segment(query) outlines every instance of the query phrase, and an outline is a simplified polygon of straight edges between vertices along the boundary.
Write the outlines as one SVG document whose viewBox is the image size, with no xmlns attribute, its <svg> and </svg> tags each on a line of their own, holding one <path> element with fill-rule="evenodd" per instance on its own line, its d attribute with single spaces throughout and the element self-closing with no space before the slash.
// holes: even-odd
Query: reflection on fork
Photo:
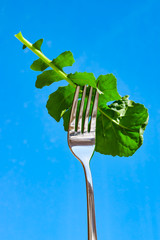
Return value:
<svg viewBox="0 0 160 240">
<path fill-rule="evenodd" d="M 94 198 L 93 186 L 91 173 L 89 164 L 95 148 L 95 139 L 96 125 L 96 121 L 98 102 L 98 93 L 96 90 L 90 123 L 90 127 L 89 124 L 92 93 L 93 90 L 91 86 L 88 98 L 87 107 L 86 107 L 84 120 L 83 122 L 84 104 L 86 95 L 86 91 L 87 87 L 85 85 L 84 87 L 81 102 L 78 118 L 78 121 L 76 121 L 77 111 L 77 107 L 79 96 L 80 86 L 77 86 L 73 102 L 72 107 L 69 124 L 68 133 L 68 144 L 71 151 L 76 158 L 80 161 L 82 165 L 84 170 L 86 183 L 87 199 L 87 206 L 88 228 L 88 240 L 97 240 L 96 225 L 95 213 Z"/>
</svg>

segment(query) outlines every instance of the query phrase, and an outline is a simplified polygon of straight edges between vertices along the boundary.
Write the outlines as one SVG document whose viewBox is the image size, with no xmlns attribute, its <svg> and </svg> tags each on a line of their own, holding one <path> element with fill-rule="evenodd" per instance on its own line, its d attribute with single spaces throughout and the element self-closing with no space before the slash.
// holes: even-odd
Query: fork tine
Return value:
<svg viewBox="0 0 160 240">
<path fill-rule="evenodd" d="M 81 132 L 82 130 L 82 123 L 83 111 L 85 98 L 86 92 L 86 88 L 87 88 L 85 84 L 83 91 L 83 95 L 82 96 L 80 108 L 79 115 L 78 119 L 77 132 Z"/>
<path fill-rule="evenodd" d="M 92 113 L 91 119 L 90 130 L 91 131 L 95 131 L 96 127 L 96 118 L 97 114 L 98 102 L 99 94 L 97 90 L 96 92 L 94 102 Z"/>
<path fill-rule="evenodd" d="M 90 90 L 88 99 L 86 111 L 84 123 L 84 132 L 88 132 L 88 122 L 89 118 L 90 106 L 91 101 L 92 93 L 93 88 L 91 87 L 90 86 Z"/>
<path fill-rule="evenodd" d="M 80 86 L 77 86 L 75 93 L 73 102 L 72 107 L 70 118 L 68 131 L 70 132 L 68 133 L 72 133 L 75 132 L 76 114 L 77 110 L 78 97 L 79 95 Z"/>
</svg>

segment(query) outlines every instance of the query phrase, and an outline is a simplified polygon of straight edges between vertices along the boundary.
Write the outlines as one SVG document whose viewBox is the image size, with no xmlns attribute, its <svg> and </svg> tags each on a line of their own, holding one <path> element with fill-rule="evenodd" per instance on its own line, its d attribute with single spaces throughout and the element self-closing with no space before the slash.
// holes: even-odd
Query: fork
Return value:
<svg viewBox="0 0 160 240">
<path fill-rule="evenodd" d="M 86 93 L 87 86 L 85 84 L 83 91 L 80 108 L 79 112 L 78 121 L 76 121 L 78 98 L 79 98 L 80 86 L 77 86 L 76 89 L 73 102 L 72 107 L 69 124 L 68 133 L 68 144 L 70 149 L 73 154 L 81 163 L 83 167 L 85 176 L 86 183 L 87 201 L 87 208 L 88 236 L 88 240 L 97 240 L 96 223 L 95 213 L 94 196 L 92 178 L 90 167 L 90 160 L 94 152 L 95 146 L 96 119 L 97 114 L 98 100 L 99 93 L 96 91 L 92 112 L 91 119 L 90 118 L 90 113 L 92 94 L 93 90 L 92 87 L 90 88 L 87 105 L 84 120 L 84 125 L 82 119 L 83 119 L 84 105 Z M 89 127 L 89 119 L 90 121 L 90 130 Z"/>
</svg>

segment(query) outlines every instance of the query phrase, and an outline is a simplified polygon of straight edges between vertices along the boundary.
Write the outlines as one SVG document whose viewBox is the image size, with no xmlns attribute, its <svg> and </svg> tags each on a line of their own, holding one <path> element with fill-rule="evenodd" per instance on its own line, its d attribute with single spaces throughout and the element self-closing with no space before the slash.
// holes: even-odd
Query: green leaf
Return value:
<svg viewBox="0 0 160 240">
<path fill-rule="evenodd" d="M 43 42 L 43 39 L 40 39 L 33 44 L 33 45 L 37 50 L 41 51 L 41 46 Z"/>
<path fill-rule="evenodd" d="M 40 39 L 37 41 L 33 44 L 32 44 L 37 50 L 41 51 L 41 46 L 43 42 L 43 39 Z M 22 49 L 25 49 L 27 47 L 24 43 Z"/>
<path fill-rule="evenodd" d="M 35 60 L 30 67 L 32 70 L 37 71 L 44 71 L 47 67 L 48 69 L 49 65 L 45 63 L 42 59 L 38 58 L 40 59 Z"/>
<path fill-rule="evenodd" d="M 64 79 L 53 70 L 48 70 L 37 76 L 36 84 L 35 84 L 37 88 L 42 88 L 42 87 L 51 85 L 54 82 L 56 82 L 62 80 Z M 60 69 L 67 66 L 71 66 L 74 62 L 73 54 L 69 51 L 67 51 L 61 54 L 55 59 L 51 62 L 55 65 Z M 40 59 L 39 59 L 35 61 L 34 61 L 32 65 L 31 64 L 31 69 L 37 71 L 42 71 L 46 69 L 49 65 L 45 63 Z"/>
<path fill-rule="evenodd" d="M 93 73 L 81 72 L 75 72 L 74 74 L 70 73 L 72 74 L 68 74 L 68 76 L 73 82 L 74 83 L 81 86 L 88 85 L 93 87 L 96 88 L 96 80 Z"/>
<path fill-rule="evenodd" d="M 62 116 L 63 118 L 63 122 L 64 130 L 67 131 L 68 131 L 69 122 L 70 118 L 71 110 L 71 106 L 69 109 L 64 112 Z"/>
<path fill-rule="evenodd" d="M 38 88 L 42 88 L 42 87 L 51 85 L 54 81 L 55 82 L 62 80 L 63 78 L 57 74 L 54 70 L 48 70 L 37 76 L 37 78 L 35 86 Z M 63 67 L 70 66 L 74 63 L 75 59 L 74 61 L 73 54 L 69 51 L 67 51 L 61 54 L 55 59 L 52 62 L 55 66 L 62 70 Z M 44 60 L 38 59 L 37 60 L 33 62 L 31 66 L 30 66 L 32 70 L 38 71 L 42 71 L 46 69 L 46 68 L 50 66 L 43 61 Z"/>
<path fill-rule="evenodd" d="M 73 55 L 71 51 L 66 51 L 62 53 L 57 57 L 58 58 L 53 59 L 52 63 L 57 67 L 62 70 L 63 67 L 72 66 L 75 61 L 73 57 Z"/>
<path fill-rule="evenodd" d="M 99 106 L 105 104 L 110 101 L 113 101 L 121 99 L 121 97 L 118 92 L 117 89 L 117 81 L 114 75 L 112 74 L 109 74 L 105 75 L 101 75 L 97 78 L 98 88 L 104 93 L 100 95 L 99 96 Z"/>
<path fill-rule="evenodd" d="M 61 80 L 63 80 L 63 78 L 53 70 L 47 70 L 45 71 L 39 75 L 38 74 L 37 79 L 35 85 L 38 88 L 43 88 L 44 86 L 48 86 L 52 84 L 53 82 L 57 82 Z"/>
<path fill-rule="evenodd" d="M 123 156 L 132 156 L 138 148 L 143 144 L 143 134 L 148 121 L 148 113 L 146 108 L 141 104 L 128 100 L 128 96 L 121 98 L 117 90 L 117 82 L 113 74 L 100 75 L 96 81 L 93 74 L 84 72 L 85 73 L 64 74 L 63 68 L 67 66 L 71 66 L 74 62 L 73 54 L 67 50 L 51 62 L 59 69 L 53 68 L 57 71 L 50 70 L 44 72 L 37 77 L 36 86 L 40 88 L 47 86 L 56 81 L 60 81 L 64 77 L 71 84 L 73 83 L 81 86 L 88 85 L 86 95 L 87 97 L 90 86 L 94 87 L 93 92 L 94 94 L 97 89 L 100 94 L 99 97 L 99 105 L 97 117 L 96 136 L 96 151 L 103 154 Z M 74 96 L 75 88 L 70 85 L 58 88 L 58 90 L 50 95 L 49 99 L 46 106 L 50 115 L 57 121 L 59 121 L 63 115 L 65 130 L 68 130 L 68 126 L 72 104 Z M 38 71 L 43 71 L 52 63 L 41 53 L 41 47 L 43 40 L 43 38 L 32 44 L 22 36 L 21 32 L 15 35 L 23 44 L 23 49 L 28 47 L 42 59 L 44 59 L 45 62 L 39 59 L 33 62 L 31 69 Z M 111 105 L 107 106 L 107 102 L 111 101 L 115 101 Z M 80 101 L 78 101 L 78 110 L 80 106 Z M 87 99 L 85 99 L 85 104 L 87 104 Z M 92 103 L 93 101 L 93 95 L 92 97 Z M 65 77 L 68 76 L 68 79 Z M 48 62 L 48 64 L 44 63 Z"/>
<path fill-rule="evenodd" d="M 67 52 L 64 52 L 57 57 L 58 58 L 53 59 L 52 63 L 61 70 L 62 70 L 63 67 L 72 66 L 75 61 L 73 57 L 73 54 L 69 51 L 65 51 Z M 30 67 L 32 70 L 37 71 L 43 71 L 48 67 L 50 66 L 44 62 L 44 61 L 39 58 L 40 59 L 35 60 Z"/>
<path fill-rule="evenodd" d="M 63 114 L 65 109 L 66 111 L 71 105 L 72 107 L 73 97 L 74 99 L 75 88 L 70 85 L 68 85 L 64 87 L 59 87 L 57 91 L 56 91 L 50 95 L 46 106 L 49 114 L 58 122 L 59 122 Z"/>
<path fill-rule="evenodd" d="M 148 112 L 146 108 L 142 104 L 136 103 L 130 100 L 126 97 L 124 97 L 120 100 L 116 101 L 107 108 L 106 106 L 101 108 L 97 118 L 96 137 L 96 151 L 105 154 L 115 156 L 117 155 L 122 157 L 123 156 L 127 157 L 133 155 L 138 148 L 142 145 L 143 141 L 143 133 L 148 122 Z"/>
</svg>

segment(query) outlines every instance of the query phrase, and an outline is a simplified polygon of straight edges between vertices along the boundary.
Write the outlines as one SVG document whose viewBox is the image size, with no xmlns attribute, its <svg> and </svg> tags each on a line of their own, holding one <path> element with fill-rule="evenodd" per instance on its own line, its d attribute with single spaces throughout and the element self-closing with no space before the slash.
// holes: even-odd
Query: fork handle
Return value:
<svg viewBox="0 0 160 240">
<path fill-rule="evenodd" d="M 91 172 L 90 167 L 88 162 L 86 165 L 83 165 L 85 176 L 86 183 L 87 201 L 87 209 L 88 227 L 88 240 L 97 240 L 96 223 L 95 213 L 94 196 L 93 185 Z"/>
</svg>

